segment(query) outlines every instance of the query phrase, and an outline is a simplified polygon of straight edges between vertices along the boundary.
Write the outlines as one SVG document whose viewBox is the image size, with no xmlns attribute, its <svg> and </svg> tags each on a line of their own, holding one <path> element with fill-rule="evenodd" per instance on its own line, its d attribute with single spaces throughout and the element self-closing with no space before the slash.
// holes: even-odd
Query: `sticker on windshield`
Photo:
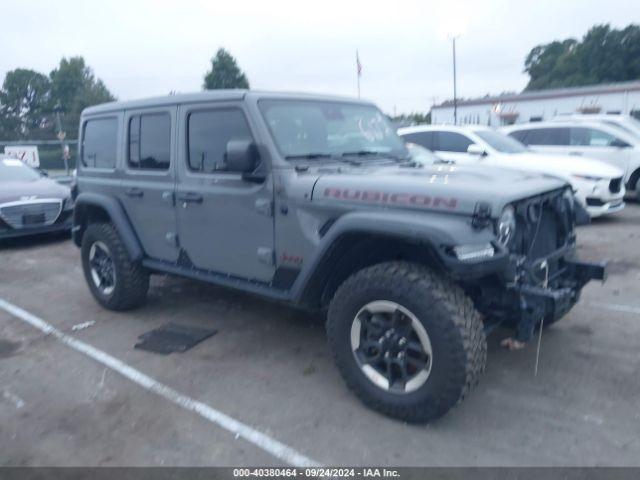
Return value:
<svg viewBox="0 0 640 480">
<path fill-rule="evenodd" d="M 23 165 L 23 163 L 21 160 L 13 159 L 4 159 L 3 162 L 4 165 L 10 167 L 19 167 Z"/>
<path fill-rule="evenodd" d="M 384 140 L 389 134 L 389 128 L 379 114 L 375 116 L 367 119 L 361 117 L 358 120 L 358 127 L 362 135 L 371 143 Z"/>
</svg>

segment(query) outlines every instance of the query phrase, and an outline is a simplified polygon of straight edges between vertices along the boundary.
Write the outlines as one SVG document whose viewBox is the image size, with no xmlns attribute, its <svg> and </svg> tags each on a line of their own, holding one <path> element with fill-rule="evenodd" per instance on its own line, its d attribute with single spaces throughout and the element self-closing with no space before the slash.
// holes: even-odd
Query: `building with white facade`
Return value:
<svg viewBox="0 0 640 480">
<path fill-rule="evenodd" d="M 556 116 L 579 113 L 617 113 L 630 114 L 640 118 L 640 81 L 591 86 L 543 90 L 487 97 L 475 99 L 458 101 L 457 116 L 457 123 L 461 125 L 476 124 L 498 126 L 535 121 L 547 120 Z M 433 124 L 454 123 L 454 110 L 453 101 L 448 101 L 431 108 L 431 120 Z"/>
</svg>

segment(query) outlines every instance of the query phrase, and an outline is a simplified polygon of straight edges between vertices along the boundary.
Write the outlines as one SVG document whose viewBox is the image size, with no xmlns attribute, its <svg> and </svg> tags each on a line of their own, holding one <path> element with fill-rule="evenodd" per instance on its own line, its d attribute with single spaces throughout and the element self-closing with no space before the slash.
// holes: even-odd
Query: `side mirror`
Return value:
<svg viewBox="0 0 640 480">
<path fill-rule="evenodd" d="M 256 168 L 258 164 L 258 152 L 255 144 L 250 140 L 231 140 L 227 143 L 224 162 L 227 171 L 248 174 L 252 173 Z"/>
<path fill-rule="evenodd" d="M 467 153 L 474 155 L 482 156 L 486 156 L 487 154 L 486 152 L 480 145 L 476 144 L 470 144 L 467 149 Z"/>
<path fill-rule="evenodd" d="M 50 176 L 49 175 L 47 171 L 43 169 L 39 168 L 37 168 L 37 169 L 41 175 L 41 176 L 46 177 Z"/>
</svg>

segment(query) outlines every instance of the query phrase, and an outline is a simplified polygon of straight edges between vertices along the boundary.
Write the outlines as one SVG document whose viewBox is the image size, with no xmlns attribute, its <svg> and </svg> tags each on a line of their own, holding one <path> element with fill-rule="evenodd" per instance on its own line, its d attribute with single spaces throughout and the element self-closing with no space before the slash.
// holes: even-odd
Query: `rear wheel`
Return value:
<svg viewBox="0 0 640 480">
<path fill-rule="evenodd" d="M 105 223 L 98 223 L 89 225 L 83 235 L 81 251 L 83 269 L 87 283 L 93 295 L 100 304 L 111 310 L 125 310 L 135 308 L 145 301 L 149 285 L 149 275 L 140 264 L 132 262 L 117 232 L 111 224 Z"/>
<path fill-rule="evenodd" d="M 440 417 L 464 397 L 477 382 L 486 362 L 486 341 L 481 320 L 470 300 L 459 287 L 420 265 L 402 262 L 389 262 L 361 270 L 346 280 L 336 293 L 330 305 L 327 325 L 329 341 L 337 364 L 349 387 L 369 406 L 385 414 L 410 422 L 424 422 Z"/>
</svg>

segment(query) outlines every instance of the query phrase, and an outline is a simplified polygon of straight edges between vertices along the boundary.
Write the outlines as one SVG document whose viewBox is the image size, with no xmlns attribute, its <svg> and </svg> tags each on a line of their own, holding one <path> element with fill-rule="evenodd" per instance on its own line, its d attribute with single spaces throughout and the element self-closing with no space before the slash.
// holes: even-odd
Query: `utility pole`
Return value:
<svg viewBox="0 0 640 480">
<path fill-rule="evenodd" d="M 66 132 L 62 130 L 62 124 L 60 116 L 61 107 L 60 107 L 59 102 L 54 108 L 56 124 L 57 133 L 57 137 L 60 143 L 62 155 L 62 158 L 64 162 L 65 171 L 66 175 L 69 175 L 69 147 L 64 141 L 66 137 Z"/>
<path fill-rule="evenodd" d="M 454 104 L 454 125 L 457 125 L 457 83 L 456 60 L 456 38 L 455 34 L 452 38 L 453 63 L 453 82 L 454 96 L 453 100 Z"/>
</svg>

